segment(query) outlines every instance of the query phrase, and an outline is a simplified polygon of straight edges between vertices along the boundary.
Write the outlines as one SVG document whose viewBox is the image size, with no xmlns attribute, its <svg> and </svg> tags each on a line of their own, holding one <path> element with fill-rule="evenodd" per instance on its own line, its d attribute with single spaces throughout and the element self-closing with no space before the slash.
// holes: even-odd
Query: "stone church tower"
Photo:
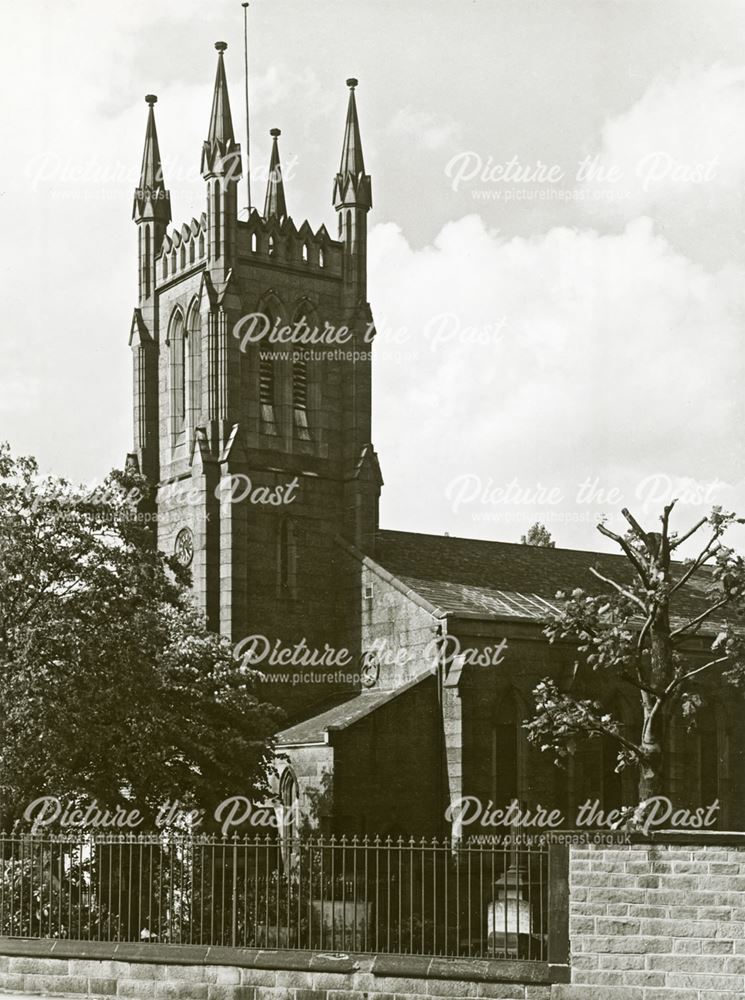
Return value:
<svg viewBox="0 0 745 1000">
<path fill-rule="evenodd" d="M 239 220 L 239 184 L 242 174 L 241 150 L 234 133 L 224 63 L 226 44 L 219 41 L 212 111 L 201 156 L 207 211 L 171 232 L 171 198 L 164 181 L 154 115 L 155 96 L 146 97 L 149 108 L 140 183 L 135 193 L 133 215 L 138 233 L 139 297 L 129 336 L 133 353 L 135 450 L 131 460 L 157 485 L 157 545 L 191 567 L 194 591 L 211 627 L 237 641 L 256 633 L 289 645 L 302 639 L 318 649 L 341 640 L 335 633 L 344 586 L 339 569 L 339 536 L 364 552 L 373 552 L 382 479 L 371 439 L 371 352 L 373 328 L 366 287 L 367 215 L 371 207 L 371 181 L 365 172 L 355 98 L 356 80 L 351 79 L 340 166 L 332 188 L 338 220 L 337 238 L 305 221 L 297 224 L 288 213 L 278 145 L 279 129 L 272 129 L 271 167 L 263 212 L 253 209 Z"/>
<path fill-rule="evenodd" d="M 132 210 L 138 233 L 139 299 L 131 325 L 134 374 L 135 465 L 156 485 L 157 543 L 192 570 L 194 592 L 212 627 L 237 642 L 257 635 L 284 655 L 256 664 L 269 677 L 261 694 L 288 712 L 278 743 L 277 799 L 329 833 L 463 837 L 462 822 L 446 808 L 469 796 L 504 807 L 511 803 L 560 809 L 569 817 L 580 802 L 598 797 L 606 811 L 635 801 L 634 773 L 617 769 L 617 746 L 606 738 L 589 745 L 561 772 L 526 739 L 535 686 L 547 677 L 601 702 L 630 731 L 640 731 L 640 708 L 618 680 L 575 670 L 577 651 L 572 643 L 548 643 L 543 626 L 558 611 L 556 594 L 580 586 L 597 594 L 598 578 L 625 579 L 625 556 L 377 529 L 381 475 L 371 439 L 371 315 L 366 292 L 366 225 L 372 199 L 364 162 L 352 79 L 340 163 L 333 187 L 338 237 L 290 218 L 280 161 L 279 130 L 272 129 L 271 168 L 263 209 L 238 218 L 241 151 L 234 134 L 224 66 L 225 43 L 220 43 L 211 115 L 200 161 L 206 189 L 206 212 L 174 232 L 150 97 L 142 171 Z M 702 689 L 708 710 L 697 733 L 671 727 L 669 793 L 678 806 L 690 807 L 721 800 L 721 825 L 740 829 L 745 823 L 745 748 L 741 701 Z M 286 661 L 302 642 L 308 651 L 347 653 L 346 674 L 337 680 L 331 664 Z"/>
</svg>

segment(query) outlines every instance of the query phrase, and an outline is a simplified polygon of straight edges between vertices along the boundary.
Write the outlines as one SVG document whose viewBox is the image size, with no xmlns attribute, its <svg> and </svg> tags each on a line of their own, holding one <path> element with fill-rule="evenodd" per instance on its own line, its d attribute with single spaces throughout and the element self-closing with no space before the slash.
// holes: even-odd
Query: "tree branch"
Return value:
<svg viewBox="0 0 745 1000">
<path fill-rule="evenodd" d="M 671 595 L 681 588 L 699 568 L 704 565 L 706 561 L 717 552 L 720 547 L 718 544 L 712 550 L 711 546 L 716 542 L 719 535 L 715 533 L 702 551 L 683 575 L 672 587 L 670 591 Z"/>
<path fill-rule="evenodd" d="M 671 551 L 676 549 L 698 531 L 703 525 L 707 523 L 708 517 L 703 517 L 690 529 L 681 536 L 678 537 L 673 541 L 670 544 Z"/>
<path fill-rule="evenodd" d="M 713 613 L 728 604 L 728 598 L 723 598 L 696 617 L 689 620 L 684 624 L 671 631 L 670 636 L 670 640 L 674 639 L 690 628 L 696 628 L 706 620 Z"/>
<path fill-rule="evenodd" d="M 642 757 L 644 756 L 640 747 L 621 733 L 616 732 L 610 728 L 603 725 L 601 721 L 595 716 L 591 716 L 587 710 L 578 701 L 573 701 L 574 706 L 584 715 L 585 725 L 567 723 L 567 720 L 559 720 L 558 724 L 565 727 L 567 735 L 587 736 L 591 734 L 611 736 L 636 755 Z M 550 709 L 544 707 L 543 711 L 548 715 L 554 725 L 557 725 L 557 719 Z"/>
<path fill-rule="evenodd" d="M 634 532 L 650 548 L 650 539 L 648 534 L 641 527 L 634 517 L 627 508 L 622 508 L 622 514 L 629 524 Z"/>
<path fill-rule="evenodd" d="M 682 675 L 678 678 L 672 681 L 665 690 L 665 694 L 668 695 L 677 687 L 693 677 L 714 666 L 721 663 L 726 662 L 731 658 L 726 655 L 710 661 L 703 665 Z"/>
<path fill-rule="evenodd" d="M 650 583 L 645 567 L 634 550 L 623 537 L 611 531 L 602 524 L 598 524 L 597 529 L 600 533 L 614 541 L 621 547 L 629 560 L 634 566 L 637 572 L 645 586 L 649 587 Z"/>
<path fill-rule="evenodd" d="M 619 584 L 610 578 L 606 577 L 602 574 L 594 567 L 590 567 L 590 572 L 601 581 L 613 587 L 618 592 L 637 605 L 645 612 L 647 611 L 646 606 L 638 596 L 627 590 Z"/>
</svg>

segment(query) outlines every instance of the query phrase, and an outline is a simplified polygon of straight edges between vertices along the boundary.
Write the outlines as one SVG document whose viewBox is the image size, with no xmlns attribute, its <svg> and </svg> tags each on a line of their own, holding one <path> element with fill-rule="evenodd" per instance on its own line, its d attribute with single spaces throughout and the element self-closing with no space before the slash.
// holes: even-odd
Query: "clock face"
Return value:
<svg viewBox="0 0 745 1000">
<path fill-rule="evenodd" d="M 177 560 L 182 566 L 186 567 L 190 565 L 192 561 L 194 552 L 192 531 L 187 527 L 180 530 L 176 536 L 174 547 L 174 554 Z"/>
</svg>

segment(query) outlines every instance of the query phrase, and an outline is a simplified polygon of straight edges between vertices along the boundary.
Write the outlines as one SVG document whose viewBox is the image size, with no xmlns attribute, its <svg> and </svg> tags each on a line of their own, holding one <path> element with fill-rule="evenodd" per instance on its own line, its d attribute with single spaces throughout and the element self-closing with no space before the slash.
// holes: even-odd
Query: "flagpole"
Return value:
<svg viewBox="0 0 745 1000">
<path fill-rule="evenodd" d="M 244 60 L 245 94 L 246 130 L 246 172 L 247 194 L 247 216 L 250 216 L 251 208 L 251 178 L 250 155 L 250 129 L 249 106 L 248 63 L 248 43 L 247 18 L 249 3 L 244 1 L 242 5 L 244 12 Z"/>
</svg>

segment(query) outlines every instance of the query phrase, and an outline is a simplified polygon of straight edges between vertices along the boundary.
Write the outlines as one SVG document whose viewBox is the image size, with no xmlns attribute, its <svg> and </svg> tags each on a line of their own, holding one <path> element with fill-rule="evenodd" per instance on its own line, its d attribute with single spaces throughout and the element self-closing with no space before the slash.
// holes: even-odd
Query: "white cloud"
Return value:
<svg viewBox="0 0 745 1000">
<path fill-rule="evenodd" d="M 682 72 L 675 79 L 657 79 L 631 108 L 605 122 L 602 130 L 600 150 L 585 187 L 596 192 L 612 192 L 619 197 L 609 200 L 583 203 L 599 218 L 632 219 L 643 213 L 652 216 L 665 230 L 669 240 L 691 254 L 713 263 L 745 250 L 739 216 L 745 179 L 745 67 L 714 66 Z"/>
<path fill-rule="evenodd" d="M 386 385 L 386 393 L 375 398 L 376 438 L 385 477 L 385 525 L 516 540 L 531 521 L 582 512 L 590 521 L 553 525 L 562 544 L 595 545 L 594 515 L 619 510 L 622 503 L 656 513 L 666 483 L 670 493 L 683 491 L 696 507 L 691 482 L 698 482 L 702 501 L 745 506 L 745 490 L 723 484 L 745 485 L 743 461 L 733 443 L 745 416 L 745 402 L 739 389 L 745 378 L 745 354 L 739 346 L 745 311 L 745 269 L 729 266 L 709 271 L 674 250 L 648 219 L 635 220 L 619 235 L 600 235 L 592 230 L 555 228 L 539 238 L 506 240 L 486 230 L 478 217 L 470 216 L 445 226 L 431 246 L 414 251 L 395 225 L 375 227 L 371 241 L 371 297 L 381 334 L 376 344 L 376 384 Z M 556 488 L 562 503 L 534 507 L 473 501 L 455 513 L 445 495 L 449 482 L 459 475 L 471 475 L 496 488 L 515 480 L 523 489 Z M 599 489 L 619 491 L 615 503 L 577 504 L 577 488 L 589 476 Z M 448 332 L 433 350 L 433 329 Z M 473 339 L 473 330 L 486 331 L 480 342 Z M 396 344 L 386 330 L 400 332 Z"/>
<path fill-rule="evenodd" d="M 461 130 L 460 125 L 455 121 L 427 111 L 414 109 L 409 106 L 404 106 L 397 110 L 391 121 L 389 129 L 394 136 L 413 136 L 421 146 L 428 150 L 440 149 L 458 138 Z"/>
</svg>

